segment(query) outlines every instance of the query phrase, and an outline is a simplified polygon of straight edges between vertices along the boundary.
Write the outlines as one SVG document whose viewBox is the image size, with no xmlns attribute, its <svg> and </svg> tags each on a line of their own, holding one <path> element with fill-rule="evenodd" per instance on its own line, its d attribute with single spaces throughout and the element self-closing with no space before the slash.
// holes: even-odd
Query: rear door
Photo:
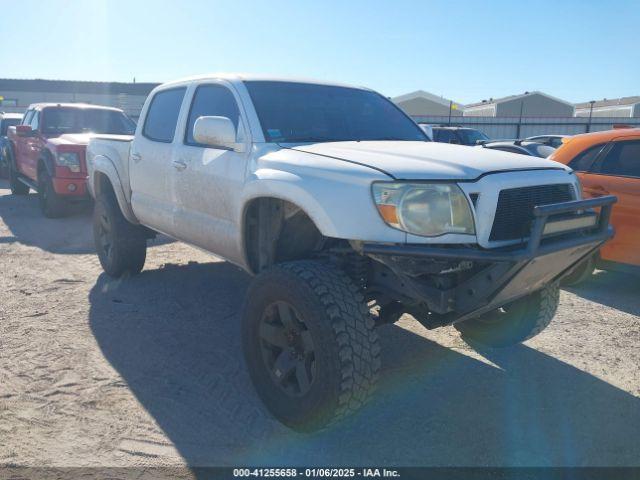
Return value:
<svg viewBox="0 0 640 480">
<path fill-rule="evenodd" d="M 616 230 L 616 236 L 602 248 L 601 255 L 604 260 L 636 266 L 640 266 L 640 137 L 627 137 L 614 141 L 604 149 L 588 173 L 584 174 L 584 188 L 588 196 L 595 197 L 611 194 L 618 196 L 618 203 L 613 207 L 612 216 L 612 223 Z"/>
<path fill-rule="evenodd" d="M 240 216 L 240 193 L 244 183 L 248 154 L 247 139 L 243 132 L 247 131 L 240 109 L 241 104 L 231 86 L 223 82 L 207 82 L 195 86 L 189 94 L 190 103 L 182 131 L 182 145 L 174 151 L 173 167 L 171 172 L 173 189 L 176 201 L 175 223 L 181 234 L 181 238 L 193 244 L 231 260 L 239 258 L 238 248 L 239 228 L 237 221 Z M 203 116 L 220 116 L 229 118 L 235 126 L 237 134 L 236 141 L 246 146 L 242 153 L 226 148 L 201 145 L 193 137 L 193 130 L 196 119 Z"/>
<path fill-rule="evenodd" d="M 138 129 L 132 143 L 129 166 L 132 193 L 131 204 L 136 217 L 145 225 L 172 236 L 177 236 L 173 220 L 175 200 L 173 196 L 170 181 L 172 157 L 176 142 L 181 141 L 176 134 L 178 121 L 186 91 L 186 86 L 161 90 L 155 93 L 143 115 L 143 123 Z"/>
</svg>

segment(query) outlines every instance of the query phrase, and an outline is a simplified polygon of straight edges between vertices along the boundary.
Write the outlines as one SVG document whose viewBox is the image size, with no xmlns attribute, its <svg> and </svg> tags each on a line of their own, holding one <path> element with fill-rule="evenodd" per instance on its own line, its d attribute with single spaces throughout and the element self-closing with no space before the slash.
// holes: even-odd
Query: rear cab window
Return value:
<svg viewBox="0 0 640 480">
<path fill-rule="evenodd" d="M 171 143 L 174 138 L 178 119 L 183 99 L 186 91 L 186 87 L 180 87 L 161 91 L 155 94 L 152 100 L 148 111 L 145 118 L 142 135 L 150 140 L 158 142 Z"/>
</svg>

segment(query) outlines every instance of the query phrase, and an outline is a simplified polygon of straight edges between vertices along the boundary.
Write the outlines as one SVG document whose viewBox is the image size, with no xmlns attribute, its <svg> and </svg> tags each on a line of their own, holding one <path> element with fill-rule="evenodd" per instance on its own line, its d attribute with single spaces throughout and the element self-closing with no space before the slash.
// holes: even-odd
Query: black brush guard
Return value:
<svg viewBox="0 0 640 480">
<path fill-rule="evenodd" d="M 382 261 L 401 277 L 408 290 L 408 296 L 424 301 L 432 312 L 441 316 L 441 326 L 465 320 L 502 306 L 523 296 L 530 294 L 570 272 L 574 266 L 597 249 L 615 233 L 609 223 L 612 206 L 618 199 L 614 196 L 604 196 L 598 198 L 538 206 L 533 209 L 533 220 L 529 238 L 525 245 L 490 249 L 472 248 L 468 247 L 363 243 L 362 252 Z M 462 283 L 450 289 L 440 290 L 426 285 L 418 279 L 404 275 L 395 268 L 393 257 L 427 258 L 488 263 L 489 266 Z M 594 214 L 592 209 L 600 209 L 596 224 L 557 235 L 543 236 L 548 220 L 570 219 Z"/>
</svg>

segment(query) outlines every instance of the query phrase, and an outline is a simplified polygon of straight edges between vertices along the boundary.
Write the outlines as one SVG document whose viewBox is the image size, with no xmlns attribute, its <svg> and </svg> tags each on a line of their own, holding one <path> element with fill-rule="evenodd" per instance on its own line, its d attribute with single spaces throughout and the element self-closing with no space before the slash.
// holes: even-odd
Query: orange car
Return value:
<svg viewBox="0 0 640 480">
<path fill-rule="evenodd" d="M 582 183 L 585 198 L 595 197 L 612 194 L 619 198 L 612 211 L 611 221 L 616 231 L 615 237 L 603 246 L 598 257 L 586 262 L 569 277 L 569 283 L 577 283 L 587 278 L 596 266 L 606 270 L 619 270 L 640 274 L 640 128 L 630 129 L 625 128 L 578 135 L 564 139 L 563 143 L 549 158 L 569 166 L 576 171 Z"/>
</svg>

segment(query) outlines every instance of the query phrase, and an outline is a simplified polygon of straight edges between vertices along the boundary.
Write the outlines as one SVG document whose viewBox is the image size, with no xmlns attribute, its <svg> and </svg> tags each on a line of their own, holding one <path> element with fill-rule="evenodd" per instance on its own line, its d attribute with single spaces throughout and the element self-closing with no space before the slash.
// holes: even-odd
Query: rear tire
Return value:
<svg viewBox="0 0 640 480">
<path fill-rule="evenodd" d="M 13 159 L 10 152 L 4 157 L 8 165 L 10 190 L 13 195 L 28 195 L 30 188 L 25 184 L 20 181 L 18 172 L 14 168 L 14 164 Z"/>
<path fill-rule="evenodd" d="M 520 343 L 537 335 L 547 327 L 555 315 L 559 302 L 559 288 L 557 284 L 552 284 L 536 292 L 515 301 L 499 309 L 487 313 L 473 319 L 454 324 L 455 328 L 461 333 L 463 339 L 488 347 L 505 347 Z"/>
<path fill-rule="evenodd" d="M 101 264 L 105 272 L 112 277 L 119 277 L 138 274 L 143 269 L 146 257 L 147 240 L 144 229 L 127 221 L 123 215 L 113 193 L 108 192 L 101 195 L 96 199 L 93 218 L 93 227 L 95 247 Z"/>
<path fill-rule="evenodd" d="M 65 199 L 56 193 L 54 189 L 51 177 L 45 168 L 38 173 L 38 196 L 40 208 L 44 216 L 48 218 L 59 218 L 68 213 L 68 205 Z"/>
<path fill-rule="evenodd" d="M 8 157 L 7 150 L 6 148 L 2 148 L 2 150 L 0 150 L 0 178 L 9 178 L 9 161 Z"/>
<path fill-rule="evenodd" d="M 282 423 L 297 431 L 313 431 L 324 427 L 355 411 L 365 403 L 374 388 L 380 370 L 380 350 L 374 325 L 361 292 L 341 270 L 324 262 L 314 261 L 296 261 L 275 266 L 257 276 L 247 292 L 242 317 L 242 334 L 245 359 L 256 391 L 270 412 Z"/>
</svg>

